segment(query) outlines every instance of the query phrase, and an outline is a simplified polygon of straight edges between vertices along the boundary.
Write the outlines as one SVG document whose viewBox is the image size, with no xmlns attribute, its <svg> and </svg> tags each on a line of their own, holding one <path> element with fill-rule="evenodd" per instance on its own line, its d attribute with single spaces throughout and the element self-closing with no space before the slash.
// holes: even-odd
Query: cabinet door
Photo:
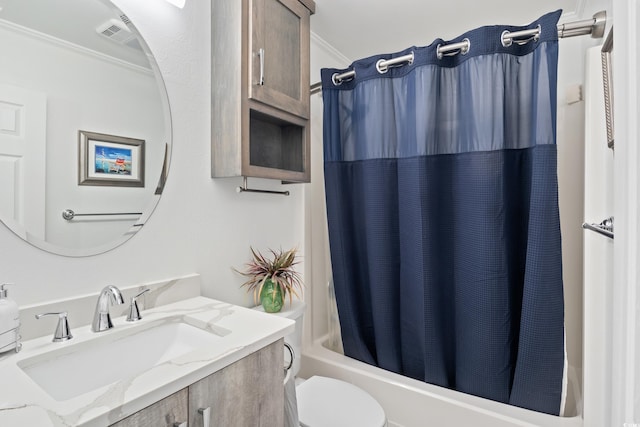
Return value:
<svg viewBox="0 0 640 427">
<path fill-rule="evenodd" d="M 251 42 L 249 51 L 250 59 L 249 97 L 266 104 L 294 114 L 305 119 L 309 119 L 309 63 L 310 11 L 297 0 L 250 0 L 252 17 L 250 38 Z"/>
<path fill-rule="evenodd" d="M 284 422 L 283 351 L 283 341 L 280 340 L 189 386 L 189 427 L 200 427 L 204 425 L 203 414 L 198 410 L 209 409 L 211 427 L 281 427 Z"/>
<path fill-rule="evenodd" d="M 111 425 L 111 427 L 172 427 L 183 424 L 187 422 L 188 398 L 188 390 L 184 389 L 176 393 L 147 407 L 116 423 Z"/>
</svg>

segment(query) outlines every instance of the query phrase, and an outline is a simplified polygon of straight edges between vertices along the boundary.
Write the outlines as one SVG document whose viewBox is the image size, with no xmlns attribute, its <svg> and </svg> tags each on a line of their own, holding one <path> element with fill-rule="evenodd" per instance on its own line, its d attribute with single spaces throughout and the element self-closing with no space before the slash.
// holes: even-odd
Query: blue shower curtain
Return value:
<svg viewBox="0 0 640 427">
<path fill-rule="evenodd" d="M 323 69 L 325 183 L 332 266 L 345 353 L 350 357 L 420 380 L 505 403 L 556 415 L 560 412 L 564 362 L 564 312 L 556 165 L 556 83 L 558 47 L 556 26 L 561 12 L 556 10 L 525 27 L 495 26 L 477 28 L 451 41 L 437 40 L 427 47 L 413 47 L 391 55 L 382 55 L 355 61 L 348 70 Z M 532 29 L 541 26 L 539 39 L 502 46 L 501 33 Z M 438 58 L 437 47 L 469 39 L 469 52 Z M 376 61 L 414 53 L 413 63 L 377 71 Z M 355 69 L 354 79 L 334 83 L 332 76 Z"/>
</svg>

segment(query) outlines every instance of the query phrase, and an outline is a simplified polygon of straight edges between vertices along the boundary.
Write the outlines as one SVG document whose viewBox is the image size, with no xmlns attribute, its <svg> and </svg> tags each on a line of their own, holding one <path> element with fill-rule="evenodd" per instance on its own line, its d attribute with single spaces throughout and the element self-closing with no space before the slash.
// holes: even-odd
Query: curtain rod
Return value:
<svg viewBox="0 0 640 427">
<path fill-rule="evenodd" d="M 586 35 L 590 34 L 592 38 L 603 38 L 606 22 L 606 11 L 600 11 L 593 15 L 592 19 L 571 22 L 557 25 L 558 37 L 565 38 Z M 531 40 L 536 40 L 539 36 L 541 29 L 540 27 L 532 29 L 515 32 L 504 31 L 502 35 L 502 45 L 509 46 L 512 42 L 523 44 Z M 468 39 L 462 40 L 464 41 L 444 46 L 438 46 L 437 51 L 438 58 L 447 55 L 454 55 L 458 53 L 466 53 L 469 49 L 470 44 Z M 384 73 L 391 66 L 402 64 L 411 64 L 413 61 L 413 54 L 410 54 L 388 60 L 379 60 L 376 66 L 379 72 Z M 351 70 L 344 73 L 333 75 L 334 84 L 338 84 L 342 81 L 355 77 L 355 71 Z M 322 83 L 318 82 L 310 85 L 310 94 L 312 95 L 322 91 Z"/>
</svg>

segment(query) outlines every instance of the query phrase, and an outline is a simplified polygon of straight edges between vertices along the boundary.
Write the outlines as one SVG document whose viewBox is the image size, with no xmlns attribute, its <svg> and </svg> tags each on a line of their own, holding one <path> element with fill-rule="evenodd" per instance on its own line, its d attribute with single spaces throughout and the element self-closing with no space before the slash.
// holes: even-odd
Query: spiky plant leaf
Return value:
<svg viewBox="0 0 640 427">
<path fill-rule="evenodd" d="M 297 259 L 297 248 L 293 248 L 286 251 L 269 249 L 270 256 L 268 257 L 250 247 L 252 256 L 252 260 L 246 263 L 244 271 L 240 271 L 234 268 L 233 270 L 243 275 L 249 279 L 240 286 L 247 288 L 247 292 L 253 292 L 254 301 L 257 305 L 263 288 L 267 279 L 271 279 L 274 284 L 274 296 L 276 291 L 276 287 L 279 287 L 284 297 L 288 296 L 291 304 L 293 294 L 300 300 L 300 295 L 295 289 L 302 290 L 303 286 L 302 276 L 293 267 L 300 263 Z"/>
</svg>

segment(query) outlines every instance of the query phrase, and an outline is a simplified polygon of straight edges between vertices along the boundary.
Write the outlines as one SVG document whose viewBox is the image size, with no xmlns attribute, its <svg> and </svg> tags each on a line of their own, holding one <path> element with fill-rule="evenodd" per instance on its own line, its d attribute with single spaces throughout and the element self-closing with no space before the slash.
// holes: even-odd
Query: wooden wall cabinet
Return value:
<svg viewBox="0 0 640 427">
<path fill-rule="evenodd" d="M 281 427 L 284 423 L 284 397 L 283 340 L 281 339 L 236 362 L 174 394 L 111 425 L 111 427 L 203 427 L 205 423 L 203 417 L 208 415 L 210 427 L 246 427 L 250 426 L 273 427 Z"/>
<path fill-rule="evenodd" d="M 217 0 L 212 3 L 212 177 L 246 176 L 277 179 L 294 182 L 310 182 L 309 72 L 310 16 L 315 10 L 314 0 Z"/>
</svg>

